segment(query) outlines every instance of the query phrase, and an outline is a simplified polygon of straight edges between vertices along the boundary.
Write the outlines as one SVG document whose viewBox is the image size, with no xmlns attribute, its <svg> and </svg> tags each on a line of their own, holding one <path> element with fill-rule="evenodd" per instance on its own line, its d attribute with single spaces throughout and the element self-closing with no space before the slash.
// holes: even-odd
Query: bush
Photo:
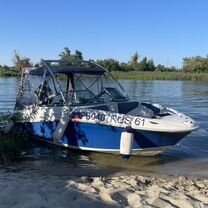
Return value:
<svg viewBox="0 0 208 208">
<path fill-rule="evenodd" d="M 24 148 L 25 139 L 24 135 L 20 134 L 16 132 L 12 132 L 8 134 L 5 134 L 1 133 L 0 138 L 0 163 L 6 165 L 10 164 L 12 162 L 19 160 L 21 156 L 22 152 Z"/>
</svg>

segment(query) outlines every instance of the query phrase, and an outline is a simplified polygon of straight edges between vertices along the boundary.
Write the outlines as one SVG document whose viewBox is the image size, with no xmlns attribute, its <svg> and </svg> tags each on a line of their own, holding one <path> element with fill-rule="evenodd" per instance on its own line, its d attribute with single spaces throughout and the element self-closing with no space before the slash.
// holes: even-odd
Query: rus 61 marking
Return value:
<svg viewBox="0 0 208 208">
<path fill-rule="evenodd" d="M 146 119 L 138 117 L 134 120 L 134 124 L 138 126 L 144 126 L 145 120 Z"/>
<path fill-rule="evenodd" d="M 134 117 L 130 115 L 124 115 L 116 114 L 106 113 L 106 114 L 98 112 L 82 112 L 81 117 L 84 118 L 89 121 L 89 120 L 97 122 L 108 123 L 112 123 L 124 125 L 131 125 L 132 123 L 137 126 L 144 126 L 145 120 L 144 118 L 136 117 L 134 120 Z"/>
</svg>

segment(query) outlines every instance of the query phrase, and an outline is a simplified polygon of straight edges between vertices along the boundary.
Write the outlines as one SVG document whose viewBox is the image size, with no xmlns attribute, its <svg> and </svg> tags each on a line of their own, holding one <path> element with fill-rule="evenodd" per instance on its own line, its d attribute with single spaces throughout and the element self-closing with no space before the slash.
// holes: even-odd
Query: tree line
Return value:
<svg viewBox="0 0 208 208">
<path fill-rule="evenodd" d="M 133 71 L 154 72 L 152 71 L 169 72 L 176 72 L 178 71 L 195 73 L 208 72 L 208 56 L 206 57 L 197 56 L 195 57 L 187 57 L 183 58 L 183 62 L 182 67 L 181 69 L 177 69 L 176 67 L 172 66 L 173 67 L 168 67 L 161 64 L 155 65 L 153 59 L 148 59 L 147 57 L 143 57 L 143 58 L 137 53 L 139 52 L 135 52 L 130 58 L 130 59 L 127 63 L 123 62 L 119 62 L 119 61 L 112 58 L 105 59 L 91 60 L 89 60 L 95 62 L 100 65 L 101 65 L 110 71 L 119 71 L 126 72 Z M 31 59 L 26 57 L 22 57 L 15 51 L 13 59 L 14 67 L 10 67 L 6 65 L 2 66 L 0 64 L 0 74 L 5 73 L 11 72 L 15 72 L 19 73 L 23 67 L 36 66 L 38 66 L 38 62 L 37 64 L 32 64 Z M 81 51 L 77 50 L 73 53 L 71 51 L 68 47 L 65 47 L 61 53 L 60 52 L 59 56 L 61 60 L 66 60 L 70 62 L 72 60 L 83 60 L 83 54 Z"/>
</svg>

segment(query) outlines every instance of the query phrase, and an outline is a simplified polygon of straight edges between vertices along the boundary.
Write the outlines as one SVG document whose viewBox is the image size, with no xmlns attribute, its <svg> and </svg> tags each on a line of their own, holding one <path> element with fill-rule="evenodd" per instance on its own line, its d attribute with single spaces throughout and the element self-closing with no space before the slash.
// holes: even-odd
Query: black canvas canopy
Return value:
<svg viewBox="0 0 208 208">
<path fill-rule="evenodd" d="M 105 73 L 106 71 L 104 69 L 100 68 L 93 68 L 78 66 L 50 66 L 50 69 L 53 74 L 61 73 L 64 74 L 70 74 L 77 73 L 84 74 L 101 75 Z M 49 71 L 44 67 L 37 67 L 39 68 L 35 68 L 30 71 L 29 74 L 33 75 L 37 75 L 42 76 L 44 73 L 45 68 L 46 70 L 46 75 L 49 75 Z"/>
</svg>

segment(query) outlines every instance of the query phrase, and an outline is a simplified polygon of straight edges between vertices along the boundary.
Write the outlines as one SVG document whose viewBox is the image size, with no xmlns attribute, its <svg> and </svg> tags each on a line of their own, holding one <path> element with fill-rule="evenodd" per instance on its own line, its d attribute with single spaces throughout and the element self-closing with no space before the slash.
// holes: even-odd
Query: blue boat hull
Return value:
<svg viewBox="0 0 208 208">
<path fill-rule="evenodd" d="M 123 128 L 104 125 L 75 122 L 70 121 L 67 127 L 63 137 L 57 142 L 53 142 L 53 134 L 57 126 L 58 122 L 49 122 L 25 123 L 21 123 L 19 127 L 21 127 L 28 134 L 36 138 L 61 146 L 78 149 L 88 150 L 93 151 L 110 152 L 119 153 L 120 149 L 120 142 L 121 134 L 124 130 Z M 134 131 L 133 154 L 139 154 L 139 151 L 151 150 L 155 151 L 159 153 L 168 147 L 177 144 L 182 138 L 189 133 L 165 133 L 161 132 L 139 131 Z"/>
</svg>

